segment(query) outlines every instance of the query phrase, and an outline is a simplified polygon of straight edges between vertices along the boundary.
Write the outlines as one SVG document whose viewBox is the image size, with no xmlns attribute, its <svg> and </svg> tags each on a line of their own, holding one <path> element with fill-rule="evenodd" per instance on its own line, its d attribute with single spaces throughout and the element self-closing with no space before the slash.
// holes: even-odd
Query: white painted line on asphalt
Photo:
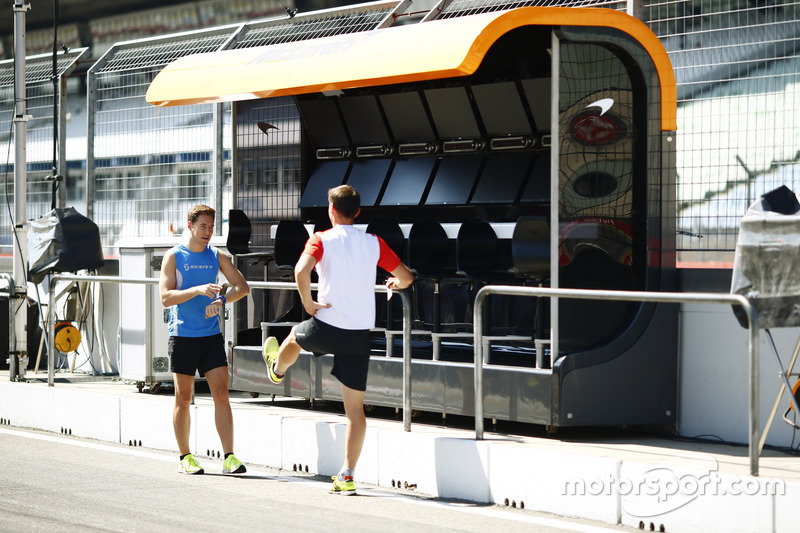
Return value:
<svg viewBox="0 0 800 533">
<path fill-rule="evenodd" d="M 541 517 L 497 509 L 490 507 L 482 507 L 478 504 L 466 503 L 457 503 L 424 499 L 410 495 L 387 492 L 381 489 L 362 488 L 358 491 L 376 497 L 396 499 L 408 504 L 429 506 L 479 515 L 495 519 L 526 523 L 581 533 L 620 533 L 619 529 L 607 528 L 574 522 L 567 519 Z M 77 437 L 73 438 L 0 428 L 0 434 L 4 434 L 91 449 L 122 454 L 173 463 L 178 463 L 175 456 L 104 444 L 84 441 Z M 256 475 L 271 479 L 280 479 L 327 488 L 329 482 L 325 482 L 292 476 L 276 475 L 248 468 L 248 475 Z M 221 464 L 217 466 L 221 469 Z"/>
</svg>

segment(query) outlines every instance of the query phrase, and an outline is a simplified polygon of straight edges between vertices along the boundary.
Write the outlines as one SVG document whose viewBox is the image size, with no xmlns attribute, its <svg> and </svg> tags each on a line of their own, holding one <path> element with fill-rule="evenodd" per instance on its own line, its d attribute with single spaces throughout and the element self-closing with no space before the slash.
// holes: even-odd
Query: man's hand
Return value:
<svg viewBox="0 0 800 533">
<path fill-rule="evenodd" d="M 316 301 L 311 301 L 308 305 L 304 303 L 303 305 L 306 312 L 311 316 L 315 316 L 318 310 L 331 307 L 331 304 L 322 304 Z"/>
<path fill-rule="evenodd" d="M 195 287 L 196 295 L 203 295 L 213 299 L 216 299 L 223 287 L 215 283 L 209 283 L 204 285 L 200 285 Z"/>
<path fill-rule="evenodd" d="M 223 302 L 220 298 L 216 298 L 213 302 L 206 307 L 205 314 L 205 318 L 210 318 L 219 315 L 220 311 L 224 306 Z"/>
</svg>

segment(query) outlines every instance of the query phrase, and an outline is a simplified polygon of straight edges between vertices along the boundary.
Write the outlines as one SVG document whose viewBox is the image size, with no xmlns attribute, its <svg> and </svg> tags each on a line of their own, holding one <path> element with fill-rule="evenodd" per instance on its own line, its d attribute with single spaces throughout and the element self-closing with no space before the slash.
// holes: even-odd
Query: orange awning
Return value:
<svg viewBox="0 0 800 533">
<path fill-rule="evenodd" d="M 282 44 L 185 56 L 166 66 L 156 77 L 148 89 L 146 100 L 154 105 L 167 106 L 264 98 L 413 82 L 469 75 L 475 72 L 489 49 L 499 38 L 515 28 L 531 25 L 612 27 L 629 34 L 640 43 L 652 58 L 661 83 L 661 110 L 662 130 L 676 130 L 676 91 L 673 70 L 666 52 L 657 38 L 643 23 L 623 13 L 607 9 L 585 8 L 545 8 L 530 7 L 387 28 L 371 31 Z"/>
</svg>

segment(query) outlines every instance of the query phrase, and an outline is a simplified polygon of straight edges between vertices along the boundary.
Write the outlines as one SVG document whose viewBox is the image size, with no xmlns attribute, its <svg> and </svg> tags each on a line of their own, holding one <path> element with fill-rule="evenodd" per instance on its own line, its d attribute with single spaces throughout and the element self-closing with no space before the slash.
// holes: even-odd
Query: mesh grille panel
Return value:
<svg viewBox="0 0 800 533">
<path fill-rule="evenodd" d="M 337 35 L 368 31 L 376 28 L 393 9 L 394 4 L 387 6 L 382 4 L 380 8 L 374 8 L 370 11 L 362 11 L 350 13 L 340 13 L 306 19 L 302 17 L 290 18 L 256 25 L 248 26 L 247 30 L 243 37 L 236 43 L 235 48 L 246 48 L 307 40 Z"/>
</svg>

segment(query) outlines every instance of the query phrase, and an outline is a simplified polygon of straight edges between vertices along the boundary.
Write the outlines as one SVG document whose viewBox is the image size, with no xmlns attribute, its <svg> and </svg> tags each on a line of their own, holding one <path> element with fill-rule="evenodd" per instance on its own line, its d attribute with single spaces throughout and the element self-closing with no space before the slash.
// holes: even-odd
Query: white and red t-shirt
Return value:
<svg viewBox="0 0 800 533">
<path fill-rule="evenodd" d="M 395 270 L 401 263 L 400 259 L 380 237 L 365 232 L 350 225 L 337 225 L 330 229 L 310 236 L 303 251 L 317 260 L 315 267 L 319 277 L 319 288 L 316 301 L 332 306 L 317 311 L 316 318 L 327 324 L 343 329 L 356 330 L 365 330 L 375 326 L 375 293 L 376 267 L 380 267 L 389 272 Z"/>
</svg>

